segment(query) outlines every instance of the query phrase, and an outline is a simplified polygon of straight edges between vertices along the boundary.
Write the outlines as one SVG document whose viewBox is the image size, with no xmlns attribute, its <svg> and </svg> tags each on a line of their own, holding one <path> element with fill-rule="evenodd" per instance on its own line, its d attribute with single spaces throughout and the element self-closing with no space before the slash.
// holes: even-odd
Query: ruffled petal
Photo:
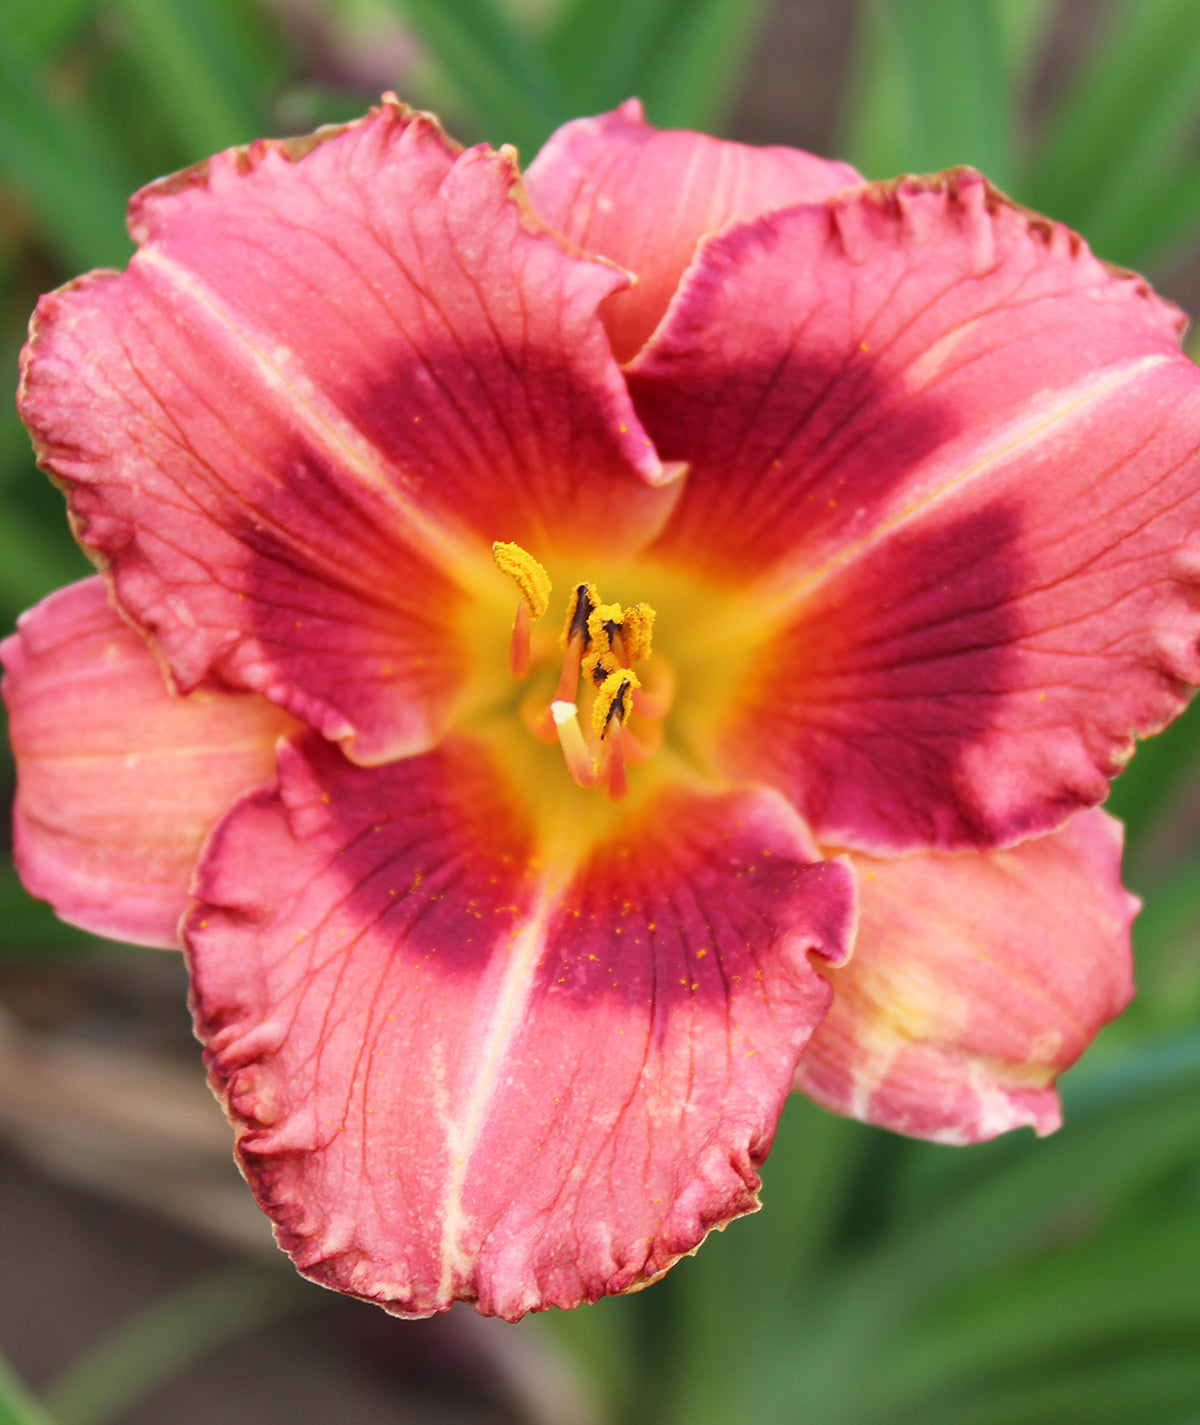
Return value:
<svg viewBox="0 0 1200 1425">
<path fill-rule="evenodd" d="M 687 488 L 655 552 L 738 589 L 759 611 L 763 635 L 722 740 L 721 763 L 733 774 L 767 779 L 794 800 L 822 842 L 882 853 L 1006 844 L 1059 826 L 1075 809 L 1100 801 L 1134 743 L 1177 716 L 1199 675 L 1200 373 L 1177 349 L 1181 317 L 1134 276 L 1097 263 L 1078 237 L 1009 203 L 971 172 L 873 187 L 743 226 L 707 245 L 667 321 L 630 376 L 639 407 L 664 456 L 692 462 Z"/>
<path fill-rule="evenodd" d="M 861 896 L 861 928 L 852 962 L 827 972 L 834 988 L 834 1003 L 800 1062 L 795 1087 L 828 1108 L 903 1133 L 951 1144 L 979 1141 L 1027 1124 L 1043 1135 L 1059 1127 L 1061 1114 L 1054 1081 L 1083 1051 L 1101 1026 L 1121 1012 L 1133 993 L 1129 929 L 1139 903 L 1120 886 L 1121 825 L 1100 809 L 1081 812 L 1057 833 L 1005 851 L 883 860 L 854 855 Z"/>
<path fill-rule="evenodd" d="M 845 959 L 852 927 L 852 877 L 844 864 L 818 861 L 796 816 L 776 793 L 708 794 L 668 787 L 615 836 L 570 866 L 537 839 L 525 807 L 483 743 L 456 737 L 428 756 L 364 770 L 310 735 L 281 751 L 279 790 L 249 796 L 216 831 L 201 874 L 202 902 L 188 922 L 196 1015 L 213 1081 L 239 1130 L 238 1153 L 249 1182 L 302 1271 L 325 1284 L 378 1302 L 400 1315 L 427 1315 L 462 1297 L 508 1319 L 550 1304 L 568 1306 L 645 1284 L 724 1221 L 755 1208 L 758 1177 L 798 1057 L 830 993 L 808 956 Z"/>
<path fill-rule="evenodd" d="M 26 355 L 21 407 L 45 466 L 66 485 L 79 538 L 110 565 L 119 602 L 155 638 L 184 691 L 209 678 L 263 693 L 369 762 L 427 747 L 439 732 L 465 672 L 466 652 L 456 619 L 496 538 L 562 551 L 635 548 L 659 523 L 675 492 L 651 486 L 666 476 L 631 407 L 594 309 L 627 279 L 608 265 L 568 253 L 528 208 L 510 152 L 457 151 L 431 120 L 388 100 L 364 120 L 299 141 L 257 143 L 150 186 L 132 200 L 129 226 L 142 247 L 124 274 L 96 273 L 42 300 Z"/>
<path fill-rule="evenodd" d="M 659 131 L 645 123 L 640 102 L 631 99 L 611 113 L 570 122 L 553 134 L 527 171 L 530 198 L 541 215 L 579 247 L 606 257 L 637 274 L 636 286 L 607 299 L 600 309 L 616 354 L 622 362 L 633 356 L 658 325 L 702 238 L 775 208 L 824 199 L 841 188 L 863 182 L 854 168 L 787 147 L 752 147 L 686 131 Z"/>
<path fill-rule="evenodd" d="M 22 879 L 33 894 L 49 901 L 61 918 L 100 935 L 142 944 L 175 948 L 191 876 L 205 835 L 238 796 L 273 777 L 275 741 L 296 724 L 287 714 L 257 696 L 199 692 L 185 699 L 171 694 L 146 642 L 111 609 L 103 581 L 94 577 L 57 592 L 21 618 L 18 633 L 0 645 L 6 675 L 3 687 L 19 774 L 14 816 L 15 855 Z"/>
</svg>

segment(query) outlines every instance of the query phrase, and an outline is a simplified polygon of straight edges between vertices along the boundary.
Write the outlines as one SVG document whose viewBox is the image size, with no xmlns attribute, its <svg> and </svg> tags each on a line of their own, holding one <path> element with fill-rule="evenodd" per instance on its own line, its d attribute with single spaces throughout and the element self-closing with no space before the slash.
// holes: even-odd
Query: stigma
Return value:
<svg viewBox="0 0 1200 1425">
<path fill-rule="evenodd" d="M 651 658 L 655 609 L 642 602 L 623 609 L 618 603 L 605 603 L 594 583 L 575 584 L 568 598 L 560 643 L 562 663 L 557 685 L 549 703 L 523 707 L 527 727 L 540 739 L 559 742 L 567 772 L 581 788 L 603 786 L 612 799 L 623 797 L 628 789 L 626 763 L 646 761 L 656 738 L 642 739 L 629 725 L 634 716 L 657 723 L 668 712 L 671 679 L 652 696 L 647 696 L 633 664 Z M 518 544 L 498 541 L 492 546 L 496 566 L 516 583 L 519 597 L 510 647 L 509 668 L 514 678 L 525 679 L 533 669 L 532 624 L 543 616 L 550 605 L 551 581 L 544 567 Z M 586 719 L 580 716 L 581 699 L 591 705 Z"/>
</svg>

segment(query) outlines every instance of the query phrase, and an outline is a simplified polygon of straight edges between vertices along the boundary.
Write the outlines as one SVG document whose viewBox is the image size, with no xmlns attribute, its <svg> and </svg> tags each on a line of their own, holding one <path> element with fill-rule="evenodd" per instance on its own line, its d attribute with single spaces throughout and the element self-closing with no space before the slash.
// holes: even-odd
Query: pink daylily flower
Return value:
<svg viewBox="0 0 1200 1425">
<path fill-rule="evenodd" d="M 1119 885 L 1120 829 L 1097 805 L 1134 744 L 1178 715 L 1199 675 L 1200 375 L 1178 348 L 1183 318 L 1135 276 L 1099 263 L 1076 235 L 1015 206 L 970 170 L 877 185 L 813 156 L 649 129 L 635 104 L 560 129 L 521 179 L 511 151 L 465 150 L 389 97 L 364 120 L 299 141 L 260 142 L 149 186 L 129 209 L 139 252 L 124 273 L 95 273 L 42 300 L 25 356 L 21 411 L 102 573 L 29 612 L 3 650 L 19 781 L 15 836 L 22 875 L 67 918 L 102 933 L 186 950 L 210 1079 L 233 1121 L 244 1175 L 303 1273 L 409 1316 L 466 1300 L 508 1319 L 645 1285 L 758 1200 L 759 1170 L 789 1091 L 893 1129 L 957 1143 L 1059 1122 L 1054 1080 L 1129 998 L 1132 900 Z"/>
</svg>

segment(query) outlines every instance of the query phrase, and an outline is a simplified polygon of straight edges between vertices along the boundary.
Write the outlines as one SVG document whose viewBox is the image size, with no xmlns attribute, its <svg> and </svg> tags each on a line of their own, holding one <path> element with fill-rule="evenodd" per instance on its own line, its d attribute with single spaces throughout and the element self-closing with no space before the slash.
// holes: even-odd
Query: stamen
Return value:
<svg viewBox="0 0 1200 1425">
<path fill-rule="evenodd" d="M 547 570 L 517 543 L 497 541 L 491 547 L 496 566 L 517 584 L 522 599 L 517 608 L 510 647 L 509 670 L 516 679 L 523 679 L 529 674 L 531 662 L 531 621 L 542 617 L 547 610 L 552 586 Z"/>
<path fill-rule="evenodd" d="M 634 690 L 632 696 L 633 711 L 640 717 L 652 721 L 659 721 L 667 715 L 673 703 L 676 687 L 675 677 L 671 664 L 658 658 L 647 672 L 647 685 L 642 685 Z"/>
<path fill-rule="evenodd" d="M 660 748 L 663 740 L 661 724 L 654 724 L 640 735 L 634 733 L 629 726 L 622 726 L 620 734 L 620 742 L 626 762 L 638 765 L 647 763 Z"/>
<path fill-rule="evenodd" d="M 577 694 L 583 648 L 582 640 L 577 636 L 569 643 L 559 683 L 554 695 L 556 701 L 572 702 Z"/>
<path fill-rule="evenodd" d="M 550 706 L 544 701 L 544 692 L 539 692 L 537 688 L 532 688 L 522 700 L 519 710 L 523 724 L 536 740 L 548 745 L 557 743 L 558 737 Z"/>
<path fill-rule="evenodd" d="M 529 731 L 541 741 L 558 740 L 568 772 L 585 789 L 604 783 L 611 798 L 623 797 L 628 789 L 627 762 L 645 762 L 662 742 L 662 728 L 652 724 L 646 737 L 636 736 L 626 728 L 635 710 L 643 705 L 659 718 L 667 711 L 674 685 L 655 668 L 652 691 L 643 698 L 641 680 L 628 664 L 650 656 L 654 609 L 642 603 L 623 610 L 620 604 L 602 604 L 595 584 L 579 583 L 570 592 L 561 642 L 566 653 L 558 686 L 549 705 L 530 695 L 521 705 L 521 717 Z M 525 598 L 525 586 L 520 582 L 531 570 L 545 572 L 518 546 L 496 545 L 496 563 L 517 580 Z M 518 611 L 510 664 L 519 677 L 528 672 L 529 619 Z M 580 721 L 578 701 L 581 675 L 590 698 L 590 732 L 586 736 Z M 528 613 L 537 618 L 537 604 L 530 603 Z"/>
<path fill-rule="evenodd" d="M 531 616 L 529 606 L 522 600 L 518 604 L 515 617 L 510 647 L 509 666 L 512 676 L 517 679 L 523 679 L 529 674 L 531 663 Z"/>
<path fill-rule="evenodd" d="M 628 784 L 622 737 L 618 736 L 610 739 L 606 744 L 606 766 L 607 794 L 611 800 L 619 800 L 628 793 Z"/>
<path fill-rule="evenodd" d="M 592 710 L 592 728 L 597 737 L 603 740 L 613 728 L 619 730 L 628 720 L 632 711 L 632 692 L 641 686 L 637 675 L 627 668 L 621 668 L 609 675 L 597 691 Z"/>
<path fill-rule="evenodd" d="M 594 688 L 599 689 L 611 674 L 620 670 L 622 666 L 615 654 L 610 651 L 593 651 L 583 661 L 582 668 L 583 676 Z"/>
<path fill-rule="evenodd" d="M 578 721 L 578 709 L 576 703 L 557 699 L 550 704 L 550 710 L 562 749 L 568 772 L 580 787 L 589 788 L 595 786 L 599 780 L 599 775 Z"/>
<path fill-rule="evenodd" d="M 598 604 L 590 614 L 587 621 L 587 627 L 591 648 L 603 651 L 610 649 L 621 631 L 622 625 L 622 610 L 620 604 Z"/>
<path fill-rule="evenodd" d="M 590 617 L 599 604 L 599 594 L 594 584 L 579 584 L 574 589 L 568 603 L 566 620 L 561 642 L 567 650 L 576 638 L 580 639 L 583 652 L 590 650 L 590 637 L 588 629 Z"/>
<path fill-rule="evenodd" d="M 627 659 L 630 663 L 640 661 L 649 657 L 651 653 L 653 628 L 656 612 L 652 606 L 642 603 L 638 603 L 626 609 L 622 618 L 621 631 Z"/>
<path fill-rule="evenodd" d="M 498 568 L 516 583 L 522 599 L 534 620 L 540 619 L 547 610 L 552 587 L 548 573 L 538 561 L 517 543 L 497 541 L 492 544 L 493 558 Z"/>
</svg>

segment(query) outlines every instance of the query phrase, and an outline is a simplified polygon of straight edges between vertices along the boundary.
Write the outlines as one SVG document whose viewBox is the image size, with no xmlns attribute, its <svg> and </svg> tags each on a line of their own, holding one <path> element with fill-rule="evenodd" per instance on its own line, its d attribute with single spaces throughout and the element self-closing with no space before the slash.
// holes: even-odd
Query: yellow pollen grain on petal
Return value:
<svg viewBox="0 0 1200 1425">
<path fill-rule="evenodd" d="M 592 728 L 597 737 L 604 738 L 611 728 L 623 726 L 628 720 L 632 711 L 632 692 L 640 686 L 640 680 L 630 669 L 620 668 L 608 676 L 597 691 L 592 710 Z"/>
<path fill-rule="evenodd" d="M 492 546 L 493 559 L 499 569 L 516 583 L 521 597 L 534 619 L 540 619 L 548 608 L 552 585 L 547 571 L 535 558 L 519 545 L 513 542 L 495 541 Z"/>
</svg>

